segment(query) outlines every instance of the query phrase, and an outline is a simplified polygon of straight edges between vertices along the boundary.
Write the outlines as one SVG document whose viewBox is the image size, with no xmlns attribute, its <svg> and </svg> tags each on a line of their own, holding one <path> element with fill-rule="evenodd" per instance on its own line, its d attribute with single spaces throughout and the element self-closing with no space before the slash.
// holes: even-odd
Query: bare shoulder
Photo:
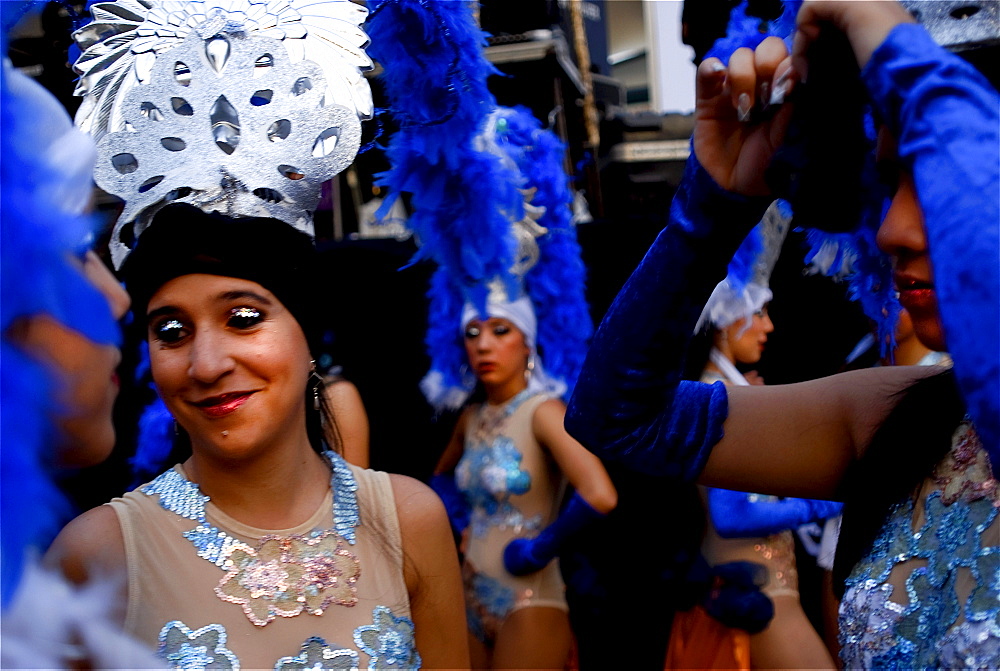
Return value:
<svg viewBox="0 0 1000 671">
<path fill-rule="evenodd" d="M 408 535 L 417 534 L 432 529 L 439 524 L 448 525 L 447 516 L 439 497 L 429 486 L 414 478 L 398 474 L 389 474 L 391 486 L 394 494 L 401 531 L 404 537 L 404 545 Z"/>
<path fill-rule="evenodd" d="M 390 473 L 390 479 L 396 503 L 404 561 L 404 579 L 411 598 L 427 590 L 427 578 L 453 572 L 457 575 L 457 559 L 448 518 L 440 498 L 425 484 L 411 477 Z"/>
<path fill-rule="evenodd" d="M 362 404 L 362 400 L 359 392 L 356 386 L 351 382 L 345 379 L 337 379 L 336 381 L 328 382 L 326 387 L 326 391 L 328 399 L 335 404 L 339 403 L 352 406 Z"/>
<path fill-rule="evenodd" d="M 561 427 L 566 413 L 566 407 L 562 400 L 555 398 L 549 398 L 538 405 L 533 415 L 532 420 L 533 427 L 537 430 L 541 428 L 555 425 Z"/>
<path fill-rule="evenodd" d="M 68 579 L 76 583 L 85 582 L 92 573 L 120 575 L 126 573 L 126 557 L 124 540 L 117 514 L 110 506 L 101 505 L 82 514 L 65 526 L 53 543 L 46 557 L 46 562 L 59 567 Z"/>
</svg>

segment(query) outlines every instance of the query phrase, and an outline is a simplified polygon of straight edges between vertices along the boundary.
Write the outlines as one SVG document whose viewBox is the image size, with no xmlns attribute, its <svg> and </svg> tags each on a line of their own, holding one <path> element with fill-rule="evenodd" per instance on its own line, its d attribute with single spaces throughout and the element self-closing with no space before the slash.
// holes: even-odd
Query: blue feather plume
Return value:
<svg viewBox="0 0 1000 671">
<path fill-rule="evenodd" d="M 572 216 L 573 195 L 564 169 L 566 148 L 555 134 L 545 129 L 527 108 L 519 106 L 502 112 L 506 125 L 503 147 L 516 164 L 528 188 L 537 189 L 530 203 L 547 208 L 538 222 L 548 233 L 538 238 L 539 260 L 525 275 L 525 290 L 532 300 L 538 321 L 538 346 L 549 374 L 565 382 L 570 394 L 581 369 L 593 328 L 585 296 L 585 270 Z"/>
<path fill-rule="evenodd" d="M 508 180 L 517 188 L 534 190 L 530 204 L 546 208 L 538 223 L 548 231 L 537 239 L 540 259 L 526 274 L 517 292 L 507 294 L 515 297 L 525 293 L 531 299 L 538 325 L 537 345 L 548 374 L 566 384 L 569 394 L 581 369 L 592 328 L 584 292 L 585 272 L 572 219 L 572 195 L 565 169 L 565 145 L 525 108 L 499 108 L 492 119 L 494 139 L 504 158 L 492 180 Z M 469 298 L 462 282 L 447 264 L 440 264 L 433 278 L 429 293 L 430 305 L 429 324 L 426 342 L 431 359 L 431 373 L 423 389 L 434 406 L 456 408 L 474 387 L 475 380 L 467 369 L 464 349 L 460 338 L 462 305 Z M 523 217 L 523 197 L 519 195 L 518 208 L 512 209 L 504 203 L 482 201 L 480 208 L 493 208 L 505 216 L 506 224 L 501 236 L 513 243 L 511 223 Z M 484 235 L 475 229 L 462 231 L 467 236 Z M 437 260 L 436 250 L 428 252 Z"/>
<path fill-rule="evenodd" d="M 119 333 L 106 298 L 84 277 L 79 264 L 69 260 L 80 253 L 92 237 L 95 222 L 89 217 L 73 216 L 59 210 L 59 195 L 75 189 L 90 190 L 89 173 L 85 183 L 67 183 L 50 151 L 56 143 L 80 142 L 65 111 L 48 92 L 5 65 L 0 76 L 0 182 L 3 196 L 0 200 L 0 437 L 0 527 L 0 604 L 6 608 L 15 592 L 28 556 L 42 553 L 70 513 L 70 506 L 52 480 L 51 465 L 57 435 L 53 420 L 59 413 L 56 382 L 50 371 L 31 358 L 9 339 L 10 328 L 18 319 L 46 313 L 97 343 L 118 343 Z M 0 49 L 6 54 L 8 29 L 26 3 L 4 3 Z"/>
<path fill-rule="evenodd" d="M 396 199 L 408 193 L 413 213 L 407 223 L 422 245 L 414 260 L 429 258 L 432 249 L 436 263 L 447 268 L 468 299 L 485 310 L 487 279 L 503 276 L 512 290 L 516 287 L 507 269 L 513 264 L 515 245 L 504 233 L 509 223 L 503 212 L 519 212 L 523 205 L 514 179 L 496 179 L 502 168 L 497 157 L 475 149 L 473 142 L 483 120 L 497 104 L 485 84 L 488 76 L 497 72 L 483 55 L 484 35 L 473 18 L 470 3 L 445 0 L 380 0 L 369 3 L 372 11 L 365 28 L 373 42 L 368 53 L 384 67 L 382 78 L 390 103 L 390 112 L 400 125 L 385 152 L 392 168 L 377 176 L 377 183 L 389 190 L 379 214 L 387 213 Z M 482 203 L 497 203 L 499 208 L 484 208 Z"/>
</svg>

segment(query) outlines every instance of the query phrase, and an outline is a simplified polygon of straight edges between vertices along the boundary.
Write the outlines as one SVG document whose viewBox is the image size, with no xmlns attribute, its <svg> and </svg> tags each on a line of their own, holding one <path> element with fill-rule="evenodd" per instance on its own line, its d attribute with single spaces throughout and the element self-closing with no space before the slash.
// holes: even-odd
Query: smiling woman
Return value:
<svg viewBox="0 0 1000 671">
<path fill-rule="evenodd" d="M 277 220 L 257 218 L 234 219 L 177 203 L 160 209 L 121 269 L 136 312 L 145 324 L 153 380 L 178 427 L 178 441 L 190 447 L 190 457 L 145 485 L 76 519 L 58 538 L 53 552 L 70 576 L 79 579 L 96 570 L 122 576 L 124 626 L 178 667 L 190 664 L 186 649 L 208 645 L 217 658 L 256 667 L 318 655 L 342 657 L 358 667 L 364 655 L 375 666 L 387 653 L 406 660 L 404 666 L 464 666 L 466 642 L 456 635 L 462 618 L 457 562 L 443 509 L 431 490 L 413 479 L 351 467 L 324 439 L 337 433 L 311 352 L 319 338 L 318 305 L 313 294 L 315 250 L 308 236 Z"/>
</svg>

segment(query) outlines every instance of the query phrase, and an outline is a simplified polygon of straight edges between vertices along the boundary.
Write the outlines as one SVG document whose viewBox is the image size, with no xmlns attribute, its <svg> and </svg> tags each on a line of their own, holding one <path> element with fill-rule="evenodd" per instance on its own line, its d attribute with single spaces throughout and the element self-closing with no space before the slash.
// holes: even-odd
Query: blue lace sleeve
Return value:
<svg viewBox="0 0 1000 671">
<path fill-rule="evenodd" d="M 825 520 L 840 513 L 843 504 L 831 501 L 794 498 L 782 499 L 726 489 L 708 488 L 708 506 L 713 526 L 722 538 L 740 538 L 762 536 L 797 527 L 810 522 Z"/>
<path fill-rule="evenodd" d="M 949 352 L 953 354 L 955 374 L 967 407 L 995 467 L 1000 464 L 1000 159 L 1000 95 L 969 63 L 937 46 L 921 27 L 909 23 L 896 27 L 873 55 L 862 74 L 877 107 L 897 137 L 899 157 L 912 171 L 925 222 L 934 273 L 934 281 Z"/>
<path fill-rule="evenodd" d="M 716 284 L 725 277 L 727 264 L 742 240 L 762 216 L 770 200 L 745 198 L 722 190 L 691 156 L 685 170 L 685 176 L 672 204 L 669 221 L 613 303 L 596 334 L 567 410 L 566 429 L 583 444 L 604 458 L 650 474 L 693 479 L 700 473 L 711 447 L 720 440 L 727 409 L 725 386 L 680 381 L 684 354 L 700 312 Z"/>
</svg>

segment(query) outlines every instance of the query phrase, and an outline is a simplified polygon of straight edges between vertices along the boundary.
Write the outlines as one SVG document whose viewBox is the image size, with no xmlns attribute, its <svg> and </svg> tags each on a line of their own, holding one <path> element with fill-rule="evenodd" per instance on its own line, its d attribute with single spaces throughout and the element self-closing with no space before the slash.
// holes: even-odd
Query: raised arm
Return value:
<svg viewBox="0 0 1000 671">
<path fill-rule="evenodd" d="M 894 2 L 811 2 L 806 2 L 799 14 L 794 59 L 796 69 L 807 67 L 806 50 L 825 24 L 845 32 L 862 69 L 862 76 L 881 118 L 894 134 L 902 167 L 912 174 L 925 223 L 940 314 L 959 387 L 995 469 L 1000 461 L 1000 236 L 1000 95 L 970 63 L 938 46 L 901 6 Z"/>
<path fill-rule="evenodd" d="M 1000 467 L 1000 159 L 1000 96 L 970 64 L 938 47 L 919 26 L 900 25 L 875 52 L 862 76 L 897 138 L 899 158 L 912 173 L 925 222 L 939 308 L 948 349 L 952 353 L 957 382 L 984 445 L 990 452 L 995 469 Z"/>
<path fill-rule="evenodd" d="M 740 121 L 740 108 L 753 103 L 758 74 L 769 79 L 785 54 L 783 44 L 767 57 L 773 42 L 765 41 L 760 58 L 746 49 L 737 52 L 728 70 L 716 59 L 706 59 L 699 68 L 694 149 L 671 207 L 669 222 L 617 297 L 597 331 L 567 410 L 566 426 L 572 436 L 605 459 L 622 461 L 633 468 L 654 474 L 694 476 L 700 468 L 697 457 L 718 440 L 726 410 L 726 394 L 721 384 L 711 389 L 695 383 L 679 383 L 684 354 L 701 309 L 716 284 L 725 276 L 727 263 L 749 230 L 759 221 L 770 201 L 762 176 L 787 126 L 790 110 L 784 109 L 768 120 L 750 127 Z M 678 438 L 692 459 L 666 455 L 662 447 Z"/>
</svg>

